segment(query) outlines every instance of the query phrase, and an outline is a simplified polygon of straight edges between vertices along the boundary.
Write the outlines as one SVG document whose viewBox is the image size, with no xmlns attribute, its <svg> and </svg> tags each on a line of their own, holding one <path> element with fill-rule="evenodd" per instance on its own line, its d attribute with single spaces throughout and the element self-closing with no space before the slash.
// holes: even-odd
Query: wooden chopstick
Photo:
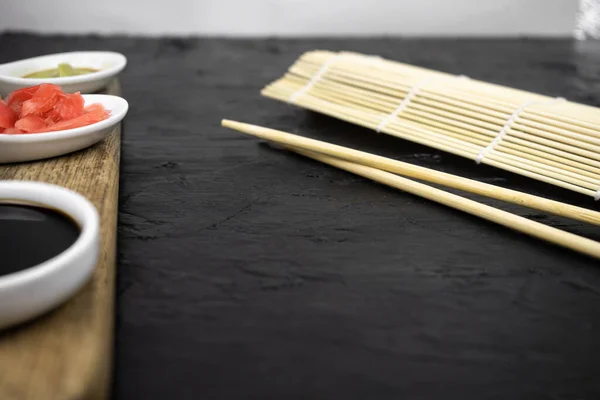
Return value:
<svg viewBox="0 0 600 400">
<path fill-rule="evenodd" d="M 451 207 L 499 224 L 509 228 L 596 258 L 600 258 L 600 243 L 577 235 L 554 228 L 469 199 L 387 172 L 374 168 L 354 163 L 318 153 L 308 151 L 290 146 L 283 146 L 288 149 L 302 155 L 372 180 Z"/>
<path fill-rule="evenodd" d="M 229 120 L 223 120 L 222 125 L 237 131 L 265 139 L 282 145 L 317 153 L 369 167 L 437 184 L 496 199 L 530 208 L 600 226 L 600 213 L 580 207 L 509 189 L 430 169 L 329 143 L 255 125 Z"/>
</svg>

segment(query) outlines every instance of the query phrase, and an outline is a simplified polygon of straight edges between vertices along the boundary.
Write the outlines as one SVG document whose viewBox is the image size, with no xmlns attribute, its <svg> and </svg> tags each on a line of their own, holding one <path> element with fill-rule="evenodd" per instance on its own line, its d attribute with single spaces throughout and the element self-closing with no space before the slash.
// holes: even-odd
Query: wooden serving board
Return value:
<svg viewBox="0 0 600 400">
<path fill-rule="evenodd" d="M 32 399 L 55 400 L 102 399 L 108 397 L 113 349 L 114 295 L 116 260 L 116 239 L 121 129 L 120 125 L 104 141 L 87 149 L 64 156 L 42 161 L 9 165 L 0 165 L 0 180 L 31 180 L 56 184 L 73 190 L 87 197 L 97 208 L 101 218 L 101 230 L 102 238 L 100 259 L 90 282 L 64 305 L 52 312 L 30 323 L 0 333 L 0 400 L 28 400 Z M 120 86 L 116 80 L 107 88 L 106 93 L 120 95 Z"/>
</svg>

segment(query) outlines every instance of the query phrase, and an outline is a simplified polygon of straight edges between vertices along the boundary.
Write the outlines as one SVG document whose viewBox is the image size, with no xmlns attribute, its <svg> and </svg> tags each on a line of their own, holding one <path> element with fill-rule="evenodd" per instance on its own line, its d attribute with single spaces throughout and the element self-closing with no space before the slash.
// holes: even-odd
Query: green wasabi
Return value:
<svg viewBox="0 0 600 400">
<path fill-rule="evenodd" d="M 67 63 L 62 63 L 58 65 L 58 68 L 49 69 L 36 72 L 28 74 L 23 76 L 25 78 L 37 79 L 52 78 L 65 77 L 81 75 L 97 72 L 97 70 L 90 68 L 75 68 Z"/>
</svg>

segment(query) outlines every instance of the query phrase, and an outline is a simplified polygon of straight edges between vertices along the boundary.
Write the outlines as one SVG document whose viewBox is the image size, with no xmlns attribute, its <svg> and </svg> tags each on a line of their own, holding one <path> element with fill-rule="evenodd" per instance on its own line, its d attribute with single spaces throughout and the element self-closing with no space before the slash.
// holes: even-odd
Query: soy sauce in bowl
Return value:
<svg viewBox="0 0 600 400">
<path fill-rule="evenodd" d="M 57 256 L 73 245 L 80 235 L 80 227 L 70 217 L 59 211 L 39 206 L 4 203 L 0 203 L 0 247 L 2 253 L 0 265 L 0 276 L 11 274 L 33 267 Z"/>
<path fill-rule="evenodd" d="M 100 258 L 100 217 L 95 205 L 79 193 L 60 186 L 39 182 L 8 180 L 0 180 L 0 332 L 4 329 L 38 317 L 60 306 L 76 294 L 92 277 Z"/>
</svg>

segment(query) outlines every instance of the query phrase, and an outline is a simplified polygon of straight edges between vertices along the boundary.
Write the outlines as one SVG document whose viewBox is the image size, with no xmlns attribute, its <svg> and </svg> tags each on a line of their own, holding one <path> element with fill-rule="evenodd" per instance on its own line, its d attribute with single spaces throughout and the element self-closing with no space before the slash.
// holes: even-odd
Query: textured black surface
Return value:
<svg viewBox="0 0 600 400">
<path fill-rule="evenodd" d="M 125 123 L 120 204 L 118 311 L 115 399 L 600 399 L 600 271 L 595 261 L 421 199 L 389 189 L 323 165 L 259 145 L 256 140 L 219 127 L 221 118 L 230 118 L 294 132 L 364 149 L 421 165 L 597 209 L 591 199 L 420 146 L 259 97 L 261 87 L 281 75 L 303 51 L 317 48 L 363 52 L 599 106 L 597 61 L 566 40 L 265 40 L 82 38 L 0 35 L 0 61 L 72 49 L 109 49 L 126 53 L 130 65 L 122 77 L 123 90 L 132 107 Z M 599 240 L 598 228 L 485 200 L 487 203 Z"/>
</svg>

